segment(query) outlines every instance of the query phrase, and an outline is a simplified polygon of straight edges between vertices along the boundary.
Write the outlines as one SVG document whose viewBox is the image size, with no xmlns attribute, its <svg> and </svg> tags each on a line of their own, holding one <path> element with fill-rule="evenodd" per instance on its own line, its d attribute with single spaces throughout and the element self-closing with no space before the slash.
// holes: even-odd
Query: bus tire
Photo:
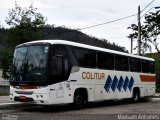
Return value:
<svg viewBox="0 0 160 120">
<path fill-rule="evenodd" d="M 74 99 L 73 107 L 76 109 L 82 109 L 85 104 L 86 104 L 87 100 L 85 96 L 83 95 L 81 94 L 83 93 L 78 92 L 76 94 L 75 92 Z"/>
<path fill-rule="evenodd" d="M 139 101 L 140 99 L 140 93 L 139 88 L 135 88 L 133 91 L 133 94 L 132 99 L 134 103 L 135 101 L 135 103 Z"/>
</svg>

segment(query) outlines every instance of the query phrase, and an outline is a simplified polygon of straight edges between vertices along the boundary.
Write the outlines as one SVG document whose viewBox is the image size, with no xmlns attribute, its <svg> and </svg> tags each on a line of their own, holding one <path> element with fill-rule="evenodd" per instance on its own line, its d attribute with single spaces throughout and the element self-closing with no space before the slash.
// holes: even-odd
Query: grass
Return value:
<svg viewBox="0 0 160 120">
<path fill-rule="evenodd" d="M 9 94 L 0 94 L 0 96 L 9 96 Z"/>
<path fill-rule="evenodd" d="M 160 93 L 160 89 L 156 89 L 156 93 Z"/>
</svg>

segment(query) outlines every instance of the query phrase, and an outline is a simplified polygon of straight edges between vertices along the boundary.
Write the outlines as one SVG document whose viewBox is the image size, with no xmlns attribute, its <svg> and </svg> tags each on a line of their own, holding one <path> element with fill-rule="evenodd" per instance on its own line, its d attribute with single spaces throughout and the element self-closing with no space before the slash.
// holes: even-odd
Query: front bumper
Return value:
<svg viewBox="0 0 160 120">
<path fill-rule="evenodd" d="M 48 90 L 47 86 L 46 88 L 34 89 L 23 90 L 21 89 L 17 89 L 11 86 L 10 89 L 10 99 L 14 102 L 31 102 L 37 104 L 45 104 L 43 105 L 47 104 L 45 105 L 51 104 L 50 99 L 50 95 L 48 91 Z"/>
</svg>

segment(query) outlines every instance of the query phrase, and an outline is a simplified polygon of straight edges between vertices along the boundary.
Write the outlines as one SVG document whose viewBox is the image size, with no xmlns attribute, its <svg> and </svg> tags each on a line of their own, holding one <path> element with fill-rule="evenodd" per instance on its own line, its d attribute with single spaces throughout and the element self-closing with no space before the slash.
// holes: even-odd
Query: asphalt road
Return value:
<svg viewBox="0 0 160 120">
<path fill-rule="evenodd" d="M 133 119 L 142 120 L 160 120 L 160 98 L 157 98 L 144 100 L 138 103 L 133 103 L 129 101 L 131 100 L 112 101 L 108 101 L 97 103 L 91 103 L 87 106 L 84 108 L 80 110 L 74 110 L 71 106 L 71 105 L 48 106 L 41 106 L 29 104 L 8 104 L 7 101 L 9 102 L 9 98 L 4 96 L 2 101 L 1 97 L 0 96 L 1 101 L 0 106 L 0 119 L 3 120 L 126 120 L 130 119 L 135 120 Z M 4 100 L 4 102 L 6 98 L 5 106 L 2 102 Z"/>
</svg>

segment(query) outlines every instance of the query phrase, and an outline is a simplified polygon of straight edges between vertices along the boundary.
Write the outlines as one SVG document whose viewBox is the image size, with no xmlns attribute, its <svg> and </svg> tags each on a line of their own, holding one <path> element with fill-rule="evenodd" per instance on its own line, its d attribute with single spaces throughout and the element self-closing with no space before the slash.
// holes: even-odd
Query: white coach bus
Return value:
<svg viewBox="0 0 160 120">
<path fill-rule="evenodd" d="M 52 105 L 56 104 L 73 103 L 77 108 L 81 108 L 85 103 L 89 102 L 122 99 L 127 98 L 131 98 L 135 101 L 138 101 L 140 97 L 151 96 L 155 94 L 155 85 L 156 77 L 154 71 L 154 59 L 134 55 L 116 51 L 73 42 L 62 40 L 42 40 L 40 41 L 35 41 L 22 44 L 18 45 L 15 49 L 13 61 L 13 73 L 12 78 L 10 82 L 10 97 L 12 101 L 28 102 L 32 102 L 37 104 Z"/>
</svg>

